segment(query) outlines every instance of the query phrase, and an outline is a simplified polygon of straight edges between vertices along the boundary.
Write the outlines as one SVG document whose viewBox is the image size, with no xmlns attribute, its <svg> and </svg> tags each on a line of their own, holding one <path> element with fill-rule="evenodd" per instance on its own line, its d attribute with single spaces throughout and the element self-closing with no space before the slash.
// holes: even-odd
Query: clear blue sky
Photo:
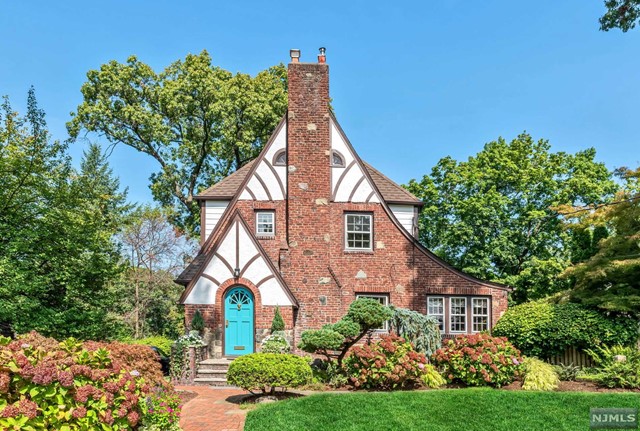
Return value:
<svg viewBox="0 0 640 431">
<path fill-rule="evenodd" d="M 628 33 L 599 31 L 598 18 L 604 11 L 603 0 L 486 1 L 438 0 L 407 2 L 335 1 L 316 2 L 290 1 L 267 2 L 217 1 L 0 1 L 0 94 L 9 95 L 15 108 L 23 111 L 28 87 L 34 85 L 54 137 L 65 140 L 68 117 L 82 99 L 79 91 L 87 72 L 112 59 L 123 61 L 132 53 L 158 70 L 179 58 L 208 49 L 217 65 L 230 70 L 254 74 L 276 63 L 288 61 L 289 48 L 301 48 L 303 61 L 315 61 L 318 46 L 326 46 L 331 72 L 331 91 L 338 119 L 361 156 L 400 184 L 424 174 L 443 156 L 450 155 L 459 160 L 474 154 L 487 142 L 502 136 L 509 139 L 526 130 L 537 138 L 549 138 L 554 150 L 571 152 L 595 146 L 599 159 L 611 167 L 640 165 L 640 28 Z M 145 157 L 121 145 L 109 160 L 134 201 L 149 201 L 148 176 L 156 167 Z M 77 163 L 85 143 L 74 144 L 70 150 Z"/>
</svg>

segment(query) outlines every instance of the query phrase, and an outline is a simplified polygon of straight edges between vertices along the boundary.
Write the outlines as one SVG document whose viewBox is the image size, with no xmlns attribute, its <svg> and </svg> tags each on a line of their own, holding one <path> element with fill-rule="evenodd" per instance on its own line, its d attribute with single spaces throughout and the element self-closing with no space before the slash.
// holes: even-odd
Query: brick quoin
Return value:
<svg viewBox="0 0 640 431">
<path fill-rule="evenodd" d="M 262 209 L 275 210 L 275 236 L 257 239 L 276 269 L 277 268 L 298 302 L 300 307 L 280 307 L 288 331 L 296 345 L 303 330 L 320 328 L 324 324 L 335 322 L 344 315 L 358 293 L 387 294 L 392 305 L 427 313 L 427 295 L 491 297 L 490 321 L 492 327 L 507 309 L 508 287 L 475 279 L 452 268 L 423 248 L 400 226 L 384 203 L 349 203 L 332 201 L 330 156 L 331 152 L 329 80 L 329 66 L 325 63 L 305 63 L 291 62 L 288 67 L 287 158 L 287 198 L 283 201 L 234 200 L 225 214 L 238 212 L 248 225 L 251 232 L 255 232 L 255 211 Z M 262 305 L 257 290 L 249 280 L 227 280 L 216 292 L 216 305 L 185 305 L 186 322 L 190 321 L 196 309 L 200 309 L 218 344 L 223 330 L 222 299 L 227 288 L 240 284 L 249 287 L 256 297 L 255 314 L 256 334 L 267 334 L 276 307 Z M 373 251 L 345 251 L 344 216 L 351 211 L 373 214 Z M 468 332 L 472 323 L 468 313 L 467 322 Z M 298 187 L 299 183 L 307 183 L 307 188 Z M 355 278 L 358 273 L 364 273 L 366 277 Z"/>
</svg>

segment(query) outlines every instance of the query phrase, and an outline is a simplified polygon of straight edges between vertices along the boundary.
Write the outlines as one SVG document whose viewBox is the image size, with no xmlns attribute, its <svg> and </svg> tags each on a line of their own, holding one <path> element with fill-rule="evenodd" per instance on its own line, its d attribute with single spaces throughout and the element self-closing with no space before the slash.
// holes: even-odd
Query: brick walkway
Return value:
<svg viewBox="0 0 640 431">
<path fill-rule="evenodd" d="M 230 388 L 216 389 L 205 386 L 179 386 L 175 389 L 191 391 L 198 393 L 198 396 L 188 402 L 183 406 L 180 424 L 184 431 L 243 431 L 246 410 L 241 410 L 238 403 L 246 393 L 239 389 L 228 389 Z"/>
</svg>

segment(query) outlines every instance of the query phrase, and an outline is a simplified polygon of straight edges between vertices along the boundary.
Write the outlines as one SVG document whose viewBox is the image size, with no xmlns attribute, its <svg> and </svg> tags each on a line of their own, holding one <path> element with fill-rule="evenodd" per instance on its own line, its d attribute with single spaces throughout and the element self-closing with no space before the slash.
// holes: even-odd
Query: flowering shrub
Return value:
<svg viewBox="0 0 640 431">
<path fill-rule="evenodd" d="M 350 355 L 345 359 L 344 368 L 350 383 L 356 388 L 373 389 L 394 389 L 417 385 L 421 381 L 421 377 L 427 365 L 427 359 L 425 355 L 414 350 L 412 345 L 397 335 L 382 335 L 380 340 L 376 342 L 354 347 Z"/>
<path fill-rule="evenodd" d="M 140 431 L 180 431 L 179 423 L 181 407 L 181 400 L 179 396 L 172 391 L 156 390 L 145 398 L 141 400 L 142 413 L 141 426 Z"/>
<path fill-rule="evenodd" d="M 433 363 L 440 368 L 443 375 L 448 382 L 460 382 L 470 386 L 494 386 L 499 387 L 511 383 L 520 371 L 522 359 L 519 351 L 503 337 L 493 337 L 487 334 L 476 334 L 472 335 L 460 335 L 454 340 L 449 340 L 444 347 L 436 351 L 432 357 Z"/>
<path fill-rule="evenodd" d="M 290 353 L 291 347 L 284 334 L 282 331 L 278 331 L 267 337 L 262 341 L 261 346 L 261 353 Z"/>
</svg>

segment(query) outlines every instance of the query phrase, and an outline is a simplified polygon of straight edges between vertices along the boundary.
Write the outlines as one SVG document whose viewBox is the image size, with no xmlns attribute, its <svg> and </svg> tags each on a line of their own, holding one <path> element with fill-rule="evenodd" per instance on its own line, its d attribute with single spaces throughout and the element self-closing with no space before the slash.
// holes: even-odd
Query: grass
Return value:
<svg viewBox="0 0 640 431">
<path fill-rule="evenodd" d="M 640 407 L 640 395 L 631 393 L 541 392 L 513 391 L 471 388 L 405 392 L 379 393 L 320 394 L 263 405 L 248 413 L 244 431 L 291 430 L 319 431 L 324 430 L 393 430 L 466 431 L 589 430 L 589 409 L 593 407 Z"/>
</svg>

